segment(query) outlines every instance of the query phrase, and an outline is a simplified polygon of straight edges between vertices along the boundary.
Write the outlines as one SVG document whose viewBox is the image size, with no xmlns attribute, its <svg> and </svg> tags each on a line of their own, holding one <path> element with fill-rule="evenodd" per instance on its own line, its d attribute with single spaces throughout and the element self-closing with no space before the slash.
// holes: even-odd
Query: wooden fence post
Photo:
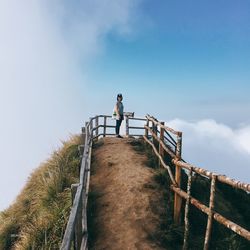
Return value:
<svg viewBox="0 0 250 250">
<path fill-rule="evenodd" d="M 148 130 L 149 129 L 145 128 L 145 137 L 148 138 Z M 146 126 L 149 127 L 149 121 L 147 117 Z"/>
<path fill-rule="evenodd" d="M 164 142 L 164 128 L 160 127 L 160 141 Z M 160 157 L 161 155 L 164 160 L 164 150 L 160 142 L 159 145 L 159 151 Z M 159 160 L 159 166 L 160 168 L 162 164 L 161 163 L 160 158 Z M 164 122 L 161 122 L 162 125 L 164 125 Z"/>
<path fill-rule="evenodd" d="M 89 135 L 88 134 L 89 130 L 88 132 L 88 122 L 85 122 L 85 132 L 84 145 L 85 143 L 86 137 L 87 139 Z"/>
<path fill-rule="evenodd" d="M 99 118 L 97 115 L 95 118 L 95 125 L 96 131 L 95 129 L 95 134 L 97 137 L 98 140 L 98 136 L 99 132 L 98 134 L 99 130 L 98 128 L 99 122 Z"/>
<path fill-rule="evenodd" d="M 85 143 L 84 145 L 85 140 L 83 143 L 84 144 L 78 145 L 78 149 L 79 155 L 82 160 L 83 157 L 84 149 Z M 79 176 L 80 174 L 81 164 L 79 164 L 78 171 Z"/>
<path fill-rule="evenodd" d="M 82 127 L 82 145 L 79 145 L 78 148 L 79 154 L 81 159 L 83 157 L 84 149 L 85 142 L 86 138 L 87 129 L 86 129 L 87 127 L 87 123 L 85 123 L 85 127 Z M 80 173 L 81 163 L 80 165 L 79 163 L 79 175 Z"/>
<path fill-rule="evenodd" d="M 91 117 L 90 119 L 90 127 L 89 125 L 90 131 L 90 136 L 92 139 L 93 135 L 93 130 L 92 132 L 93 126 L 93 121 Z"/>
<path fill-rule="evenodd" d="M 184 239 L 183 246 L 183 250 L 187 250 L 188 249 L 189 231 L 189 208 L 190 204 L 191 188 L 192 180 L 193 170 L 191 167 L 191 171 L 190 169 L 188 176 L 187 191 L 187 197 L 185 207 L 185 215 L 184 220 L 185 224 Z"/>
<path fill-rule="evenodd" d="M 125 118 L 126 124 L 126 137 L 130 136 L 129 135 L 129 118 L 126 114 Z"/>
<path fill-rule="evenodd" d="M 174 204 L 174 222 L 177 224 L 181 223 L 180 222 L 180 215 L 181 209 L 182 199 L 175 191 Z M 182 139 L 182 132 L 178 132 L 177 138 L 176 153 L 176 160 L 180 160 L 181 158 Z M 175 167 L 175 180 L 179 188 L 180 186 L 181 188 L 181 167 L 176 164 Z"/>
<path fill-rule="evenodd" d="M 82 138 L 83 144 L 84 144 L 86 137 L 86 124 L 85 127 L 82 127 Z"/>
<path fill-rule="evenodd" d="M 107 118 L 108 117 L 104 116 L 104 122 L 103 133 L 103 137 L 106 137 L 106 128 Z"/>
<path fill-rule="evenodd" d="M 82 209 L 82 205 L 80 204 L 77 211 L 77 216 L 75 225 L 74 230 L 74 249 L 79 250 L 80 250 L 82 238 L 82 225 L 81 221 Z M 73 203 L 77 189 L 79 185 L 80 184 L 72 184 L 71 187 L 72 205 Z"/>
<path fill-rule="evenodd" d="M 152 120 L 152 131 L 157 137 L 157 125 L 155 125 L 155 124 Z M 157 144 L 157 140 L 153 137 L 155 136 L 152 137 L 154 146 L 158 145 Z"/>
<path fill-rule="evenodd" d="M 209 211 L 207 225 L 205 239 L 204 246 L 204 250 L 208 250 L 209 249 L 209 245 L 211 236 L 212 223 L 213 217 L 214 201 L 215 193 L 215 186 L 217 174 L 213 174 L 212 177 L 210 190 L 210 194 Z"/>
</svg>

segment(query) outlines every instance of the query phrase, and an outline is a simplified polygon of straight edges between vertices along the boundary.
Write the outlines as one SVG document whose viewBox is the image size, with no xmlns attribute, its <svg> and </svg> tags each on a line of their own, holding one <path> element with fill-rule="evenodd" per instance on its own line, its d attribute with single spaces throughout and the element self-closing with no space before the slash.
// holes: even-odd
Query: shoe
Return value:
<svg viewBox="0 0 250 250">
<path fill-rule="evenodd" d="M 124 138 L 120 135 L 115 136 L 118 138 Z"/>
</svg>

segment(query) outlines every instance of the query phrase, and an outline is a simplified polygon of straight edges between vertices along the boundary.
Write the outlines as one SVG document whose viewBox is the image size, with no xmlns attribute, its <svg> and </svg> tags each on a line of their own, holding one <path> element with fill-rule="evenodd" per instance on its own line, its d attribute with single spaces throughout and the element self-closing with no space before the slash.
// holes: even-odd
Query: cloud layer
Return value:
<svg viewBox="0 0 250 250">
<path fill-rule="evenodd" d="M 131 21 L 135 19 L 134 12 L 139 1 L 125 0 L 112 0 L 56 1 L 42 0 L 34 1 L 2 0 L 0 4 L 0 109 L 1 118 L 0 129 L 1 174 L 0 183 L 0 190 L 6 190 L 0 197 L 0 210 L 7 206 L 14 198 L 20 190 L 32 169 L 33 169 L 48 156 L 52 149 L 58 147 L 58 141 L 67 137 L 70 132 L 74 133 L 80 131 L 81 126 L 88 116 L 89 108 L 85 98 L 88 92 L 86 65 L 105 50 L 105 37 L 110 31 L 122 36 L 128 36 L 132 31 Z"/>
<path fill-rule="evenodd" d="M 212 119 L 207 119 L 194 122 L 191 122 L 179 119 L 175 119 L 168 122 L 167 124 L 172 127 L 183 132 L 183 158 L 190 163 L 218 173 L 228 175 L 226 176 L 250 183 L 250 125 L 245 125 L 234 129 L 224 124 L 219 123 Z"/>
</svg>

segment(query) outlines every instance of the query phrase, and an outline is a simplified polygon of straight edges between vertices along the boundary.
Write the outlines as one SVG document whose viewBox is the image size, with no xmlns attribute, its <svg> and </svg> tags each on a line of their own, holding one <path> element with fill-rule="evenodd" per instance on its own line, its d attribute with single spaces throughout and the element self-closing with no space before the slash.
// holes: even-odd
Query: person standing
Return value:
<svg viewBox="0 0 250 250">
<path fill-rule="evenodd" d="M 122 121 L 123 119 L 124 121 L 124 116 L 123 112 L 124 108 L 123 103 L 122 104 L 123 97 L 121 93 L 120 92 L 117 96 L 117 101 L 115 106 L 115 110 L 114 110 L 116 114 L 116 129 L 115 127 L 116 133 L 116 137 L 119 138 L 124 138 L 119 134 L 120 132 L 120 128 Z"/>
</svg>

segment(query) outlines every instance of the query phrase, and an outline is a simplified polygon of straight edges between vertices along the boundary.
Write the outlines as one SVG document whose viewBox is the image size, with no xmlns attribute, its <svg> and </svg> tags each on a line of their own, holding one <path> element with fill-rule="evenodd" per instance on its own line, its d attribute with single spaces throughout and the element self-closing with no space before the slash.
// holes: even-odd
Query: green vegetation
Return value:
<svg viewBox="0 0 250 250">
<path fill-rule="evenodd" d="M 152 184 L 145 184 L 147 187 L 157 189 L 162 192 L 162 198 L 158 204 L 151 204 L 154 206 L 159 208 L 154 210 L 159 213 L 161 221 L 155 234 L 150 236 L 162 246 L 168 249 L 181 249 L 183 242 L 184 227 L 183 223 L 184 219 L 184 211 L 185 201 L 182 205 L 182 224 L 178 226 L 173 223 L 173 207 L 174 197 L 173 192 L 170 188 L 171 181 L 166 170 L 158 167 L 158 160 L 151 147 L 142 139 L 131 141 L 131 144 L 137 152 L 146 152 L 147 158 L 146 165 L 155 169 L 155 177 Z M 249 230 L 250 230 L 250 194 L 243 191 L 235 189 L 227 185 L 221 183 L 217 183 L 215 201 L 215 211 L 227 218 Z M 250 243 L 246 240 L 220 224 L 213 220 L 211 243 L 211 249 L 250 249 Z M 204 240 L 207 221 L 207 216 L 192 205 L 190 207 L 190 228 L 189 249 L 203 249 Z M 210 186 L 210 180 L 199 175 L 195 175 L 192 180 L 191 195 L 195 198 L 199 200 L 204 204 L 208 206 L 209 202 Z M 182 171 L 182 189 L 186 191 L 187 181 L 187 175 L 185 171 Z M 171 162 L 171 158 L 167 155 L 165 155 L 164 160 L 171 167 L 173 174 L 175 167 Z"/>
<path fill-rule="evenodd" d="M 147 144 L 145 142 L 143 138 L 138 138 L 140 139 L 131 139 L 133 140 L 129 141 L 130 145 L 132 145 L 134 150 L 138 153 L 141 154 L 146 154 L 147 156 L 147 160 L 145 161 L 145 165 L 151 168 L 158 168 L 158 163 L 159 163 L 158 159 L 155 155 L 151 147 Z"/>
<path fill-rule="evenodd" d="M 11 206 L 0 213 L 0 249 L 58 249 L 60 245 L 67 222 L 70 211 L 71 203 L 71 192 L 70 187 L 72 183 L 77 183 L 79 174 L 80 158 L 78 150 L 78 145 L 82 144 L 82 138 L 79 135 L 71 137 L 69 141 L 63 142 L 63 146 L 52 154 L 51 157 L 32 173 L 25 186 Z M 162 247 L 169 249 L 182 249 L 184 226 L 183 224 L 177 226 L 173 222 L 173 205 L 174 195 L 170 188 L 170 180 L 166 170 L 158 167 L 158 160 L 151 148 L 143 139 L 133 139 L 129 142 L 137 152 L 142 154 L 146 153 L 147 157 L 146 166 L 155 170 L 155 176 L 151 183 L 145 183 L 145 187 L 157 190 L 162 194 L 162 199 L 157 202 L 151 202 L 152 210 L 159 215 L 160 221 L 158 228 L 154 234 L 149 236 Z M 250 194 L 241 190 L 237 190 L 225 184 L 218 183 L 216 189 L 215 210 L 234 222 L 250 230 Z M 250 243 L 244 239 L 213 220 L 212 233 L 211 249 L 250 249 Z M 189 248 L 197 250 L 203 248 L 204 238 L 207 220 L 207 216 L 192 205 L 190 207 L 190 241 Z M 193 176 L 191 195 L 206 205 L 209 203 L 210 180 L 198 175 Z M 93 224 L 93 219 L 98 211 L 95 205 L 95 200 L 102 195 L 101 191 L 96 190 L 89 193 L 88 210 L 88 218 L 89 238 L 90 248 L 98 232 Z M 185 171 L 182 171 L 182 188 L 186 191 L 187 177 Z M 174 167 L 169 156 L 165 155 L 164 160 L 171 167 L 174 174 Z M 102 139 L 94 144 L 94 147 L 100 147 L 103 143 Z M 182 216 L 182 223 L 184 215 L 184 207 L 185 203 L 183 201 Z M 95 170 L 94 162 L 91 170 Z"/>
<path fill-rule="evenodd" d="M 72 137 L 68 141 L 64 142 L 61 148 L 55 151 L 48 160 L 40 165 L 30 176 L 25 186 L 14 202 L 5 210 L 0 213 L 0 249 L 58 249 L 62 240 L 64 231 L 66 226 L 72 201 L 71 198 L 71 184 L 79 182 L 79 176 L 80 156 L 78 150 L 78 145 L 82 144 L 82 140 L 80 134 Z"/>
</svg>

